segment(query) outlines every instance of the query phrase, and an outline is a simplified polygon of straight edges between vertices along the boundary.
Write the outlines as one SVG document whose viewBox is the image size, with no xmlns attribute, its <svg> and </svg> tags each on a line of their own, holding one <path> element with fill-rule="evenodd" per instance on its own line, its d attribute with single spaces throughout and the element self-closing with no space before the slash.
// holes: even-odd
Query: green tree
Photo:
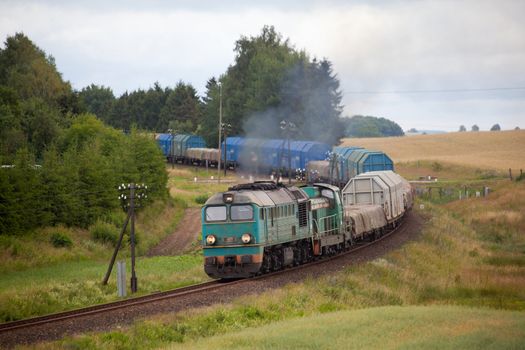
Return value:
<svg viewBox="0 0 525 350">
<path fill-rule="evenodd" d="M 402 128 L 396 123 L 385 118 L 379 118 L 371 116 L 365 116 L 357 115 L 350 118 L 345 118 L 344 122 L 345 126 L 345 135 L 349 137 L 377 137 L 400 136 L 404 135 Z"/>
<path fill-rule="evenodd" d="M 501 129 L 500 125 L 499 124 L 495 124 L 491 127 L 490 131 L 500 131 Z"/>
<path fill-rule="evenodd" d="M 294 138 L 303 138 L 335 143 L 342 134 L 340 116 L 342 110 L 338 79 L 332 70 L 331 63 L 326 60 L 311 60 L 305 52 L 296 50 L 272 26 L 265 26 L 259 36 L 247 38 L 243 36 L 235 43 L 235 61 L 219 79 L 222 85 L 223 105 L 223 121 L 232 125 L 232 134 L 261 137 L 281 137 L 279 122 L 285 119 L 294 123 L 298 127 Z M 207 85 L 203 118 L 200 123 L 200 128 L 208 143 L 215 144 L 217 139 L 214 135 L 217 131 L 219 98 L 217 81 L 211 78 Z"/>
<path fill-rule="evenodd" d="M 96 84 L 92 84 L 80 90 L 80 98 L 82 102 L 85 106 L 87 111 L 95 115 L 102 120 L 107 123 L 111 123 L 111 113 L 113 105 L 115 102 L 115 97 L 112 90 L 108 87 L 100 86 L 94 85 Z"/>
<path fill-rule="evenodd" d="M 159 131 L 166 131 L 169 127 L 170 123 L 177 122 L 179 126 L 184 125 L 186 129 L 191 129 L 192 132 L 196 129 L 199 119 L 201 107 L 200 104 L 200 100 L 195 89 L 192 85 L 179 82 L 174 89 L 169 95 L 160 113 L 160 117 L 156 129 Z"/>
<path fill-rule="evenodd" d="M 4 49 L 0 49 L 0 84 L 7 86 L 15 90 L 21 99 L 40 98 L 52 105 L 58 106 L 60 101 L 72 93 L 71 85 L 67 82 L 64 82 L 60 74 L 56 68 L 53 56 L 48 56 L 31 41 L 28 37 L 21 33 L 18 33 L 13 36 L 7 37 Z"/>
<path fill-rule="evenodd" d="M 475 124 L 471 127 L 471 131 L 476 132 L 480 131 L 479 130 L 479 126 L 478 126 Z"/>
<path fill-rule="evenodd" d="M 219 113 L 219 86 L 217 81 L 214 77 L 207 81 L 206 88 L 206 94 L 202 99 L 203 105 L 198 127 L 197 134 L 201 135 L 206 141 L 207 145 L 210 147 L 218 147 L 218 135 Z"/>
<path fill-rule="evenodd" d="M 13 89 L 2 86 L 0 86 L 0 156 L 3 156 L 3 161 L 8 164 L 12 164 L 16 151 L 24 145 L 26 146 L 27 138 L 22 129 L 23 117 L 19 99 Z"/>
</svg>

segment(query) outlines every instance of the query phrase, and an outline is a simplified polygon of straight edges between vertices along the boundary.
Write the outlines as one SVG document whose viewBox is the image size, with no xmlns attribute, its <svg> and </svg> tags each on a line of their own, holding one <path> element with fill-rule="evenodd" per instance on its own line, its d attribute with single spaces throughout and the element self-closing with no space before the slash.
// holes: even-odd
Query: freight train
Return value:
<svg viewBox="0 0 525 350">
<path fill-rule="evenodd" d="M 318 257 L 340 253 L 360 241 L 378 237 L 397 225 L 412 205 L 413 194 L 409 183 L 392 171 L 375 171 L 358 175 L 350 180 L 343 189 L 329 184 L 316 183 L 299 187 L 282 185 L 274 182 L 257 182 L 232 186 L 228 191 L 216 194 L 209 198 L 202 209 L 202 235 L 205 272 L 212 278 L 222 279 L 245 278 L 295 265 L 303 264 Z"/>
<path fill-rule="evenodd" d="M 156 138 L 160 148 L 168 161 L 203 166 L 217 167 L 219 163 L 231 169 L 241 168 L 254 174 L 267 174 L 272 172 L 286 174 L 290 165 L 293 174 L 298 168 L 304 171 L 309 182 L 327 182 L 342 187 L 353 177 L 364 172 L 384 170 L 394 170 L 393 161 L 384 152 L 367 150 L 360 147 L 336 147 L 332 149 L 328 144 L 312 141 L 291 141 L 288 149 L 288 140 L 278 139 L 272 139 L 268 140 L 239 137 L 229 137 L 222 144 L 222 154 L 226 154 L 226 161 L 220 157 L 219 149 L 207 148 L 201 136 L 180 134 L 158 134 Z"/>
</svg>

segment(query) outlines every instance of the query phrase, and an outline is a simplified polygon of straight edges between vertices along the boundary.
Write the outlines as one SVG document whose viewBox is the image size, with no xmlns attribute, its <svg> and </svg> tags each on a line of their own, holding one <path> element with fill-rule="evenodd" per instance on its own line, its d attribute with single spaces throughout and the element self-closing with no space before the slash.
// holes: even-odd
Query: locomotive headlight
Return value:
<svg viewBox="0 0 525 350">
<path fill-rule="evenodd" d="M 216 240 L 216 237 L 213 235 L 209 235 L 207 236 L 206 237 L 206 241 L 207 245 L 211 245 L 215 244 Z"/>
<path fill-rule="evenodd" d="M 252 241 L 252 236 L 248 233 L 246 233 L 241 236 L 242 243 L 243 242 L 245 244 L 250 243 L 251 239 Z"/>
</svg>

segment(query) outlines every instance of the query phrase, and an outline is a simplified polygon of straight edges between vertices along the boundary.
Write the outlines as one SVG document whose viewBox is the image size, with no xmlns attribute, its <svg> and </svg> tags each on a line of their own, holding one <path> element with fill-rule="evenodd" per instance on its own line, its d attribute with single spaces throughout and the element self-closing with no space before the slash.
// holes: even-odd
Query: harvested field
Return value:
<svg viewBox="0 0 525 350">
<path fill-rule="evenodd" d="M 505 170 L 509 168 L 516 169 L 525 168 L 525 129 L 515 131 L 483 132 L 459 132 L 443 134 L 400 137 L 376 138 L 343 139 L 342 146 L 361 146 L 366 148 L 380 150 L 385 152 L 392 157 L 395 162 L 404 162 L 420 160 L 434 160 L 485 169 L 492 169 Z"/>
</svg>

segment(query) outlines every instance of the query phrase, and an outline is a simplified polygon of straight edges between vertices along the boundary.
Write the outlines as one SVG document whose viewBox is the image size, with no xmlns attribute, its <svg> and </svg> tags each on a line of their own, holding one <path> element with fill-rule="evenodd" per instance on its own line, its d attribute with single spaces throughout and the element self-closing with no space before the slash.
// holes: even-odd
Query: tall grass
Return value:
<svg viewBox="0 0 525 350">
<path fill-rule="evenodd" d="M 303 320 L 271 325 L 286 337 L 286 330 L 297 322 L 306 328 L 296 331 L 309 335 L 307 323 L 322 327 L 325 320 L 334 317 L 333 311 L 364 309 L 388 306 L 434 305 L 427 319 L 419 319 L 420 311 L 407 311 L 407 320 L 412 319 L 410 327 L 433 330 L 433 322 L 449 315 L 451 324 L 444 326 L 442 337 L 429 336 L 428 343 L 420 339 L 414 344 L 434 346 L 477 346 L 476 337 L 483 334 L 493 342 L 497 333 L 490 331 L 491 327 L 475 327 L 475 332 L 450 344 L 442 339 L 455 329 L 454 321 L 458 315 L 467 315 L 470 311 L 461 311 L 452 317 L 444 306 L 455 305 L 521 311 L 512 315 L 522 320 L 525 307 L 525 266 L 515 247 L 525 248 L 525 236 L 513 233 L 522 227 L 514 214 L 501 216 L 496 220 L 484 221 L 485 231 L 478 233 L 475 217 L 486 210 L 485 199 L 477 198 L 441 207 L 427 203 L 419 214 L 429 219 L 420 238 L 385 256 L 368 263 L 352 266 L 339 273 L 329 274 L 321 278 L 310 279 L 256 295 L 247 295 L 228 305 L 220 305 L 189 311 L 176 315 L 163 315 L 146 322 L 139 322 L 125 330 L 69 339 L 52 346 L 76 346 L 83 344 L 112 348 L 129 347 L 146 348 L 179 341 L 185 346 L 211 344 L 224 345 L 223 339 L 232 339 L 239 330 L 297 318 L 314 316 L 313 321 Z M 520 208 L 523 196 L 509 193 L 522 191 L 509 182 L 502 185 L 492 193 L 493 202 L 491 210 Z M 240 334 L 241 340 L 230 344 L 256 345 L 250 337 L 265 334 L 264 330 L 247 330 Z M 499 231 L 501 221 L 506 224 L 510 233 L 500 241 L 487 240 L 485 233 Z M 523 342 L 524 334 L 513 334 L 509 344 Z M 486 312 L 487 320 L 502 313 L 487 311 L 472 311 L 473 313 Z M 208 337 L 227 334 L 223 338 L 219 338 L 210 343 Z M 520 327 L 517 323 L 503 323 L 514 330 Z M 318 341 L 323 345 L 330 338 L 320 335 Z M 461 321 L 456 327 L 462 327 L 471 321 Z M 496 326 L 492 328 L 504 331 L 505 327 Z M 317 316 L 326 313 L 331 314 L 325 318 Z"/>
</svg>

